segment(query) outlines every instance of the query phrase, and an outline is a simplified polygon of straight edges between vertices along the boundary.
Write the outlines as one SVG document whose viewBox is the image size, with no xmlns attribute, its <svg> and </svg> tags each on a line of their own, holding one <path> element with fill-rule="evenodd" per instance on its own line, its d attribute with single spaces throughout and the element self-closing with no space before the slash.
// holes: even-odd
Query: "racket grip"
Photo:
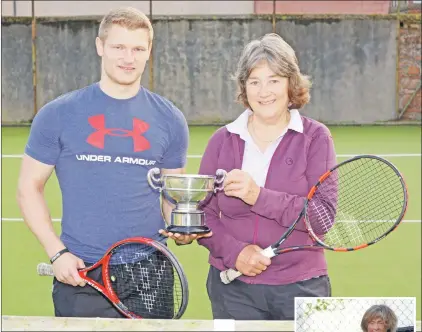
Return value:
<svg viewBox="0 0 422 332">
<path fill-rule="evenodd" d="M 51 264 L 41 263 L 37 265 L 37 272 L 39 276 L 54 276 L 54 273 L 53 268 Z"/>
<path fill-rule="evenodd" d="M 242 273 L 236 270 L 232 269 L 228 269 L 228 270 L 223 271 L 220 273 L 220 277 L 221 281 L 225 284 L 229 284 L 230 283 L 237 278 L 242 275 Z"/>
<path fill-rule="evenodd" d="M 228 270 L 223 271 L 220 273 L 220 277 L 221 281 L 225 284 L 229 284 L 230 283 L 237 278 L 242 275 L 242 273 L 236 270 L 232 269 L 228 269 Z M 263 255 L 269 258 L 271 258 L 275 256 L 274 249 L 270 246 L 260 252 Z"/>
</svg>

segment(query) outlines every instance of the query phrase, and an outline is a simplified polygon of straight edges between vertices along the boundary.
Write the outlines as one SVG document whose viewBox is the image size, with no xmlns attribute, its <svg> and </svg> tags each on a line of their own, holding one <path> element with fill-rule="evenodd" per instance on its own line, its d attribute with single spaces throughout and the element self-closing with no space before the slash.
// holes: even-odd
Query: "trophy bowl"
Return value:
<svg viewBox="0 0 422 332">
<path fill-rule="evenodd" d="M 150 186 L 155 189 L 161 192 L 164 198 L 176 206 L 172 211 L 171 216 L 171 221 L 166 230 L 168 232 L 184 234 L 202 234 L 210 232 L 210 228 L 206 225 L 205 214 L 198 206 L 213 194 L 222 189 L 222 184 L 227 173 L 223 170 L 217 170 L 215 176 L 211 175 L 177 174 L 161 174 L 160 169 L 153 168 L 148 171 L 147 178 Z"/>
<path fill-rule="evenodd" d="M 162 175 L 163 190 L 165 191 L 166 195 L 170 196 L 173 201 L 177 203 L 198 203 L 204 200 L 208 195 L 210 193 L 214 191 L 215 176 L 199 175 L 193 177 L 189 175 Z"/>
</svg>

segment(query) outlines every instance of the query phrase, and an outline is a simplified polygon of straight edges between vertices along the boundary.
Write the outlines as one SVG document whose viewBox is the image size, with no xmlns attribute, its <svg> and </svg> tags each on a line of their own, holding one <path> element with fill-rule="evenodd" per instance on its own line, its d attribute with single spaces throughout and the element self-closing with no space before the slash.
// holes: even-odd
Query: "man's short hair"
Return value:
<svg viewBox="0 0 422 332">
<path fill-rule="evenodd" d="M 149 45 L 151 46 L 153 39 L 153 28 L 151 23 L 148 17 L 142 12 L 137 9 L 130 7 L 122 7 L 115 9 L 111 10 L 107 15 L 105 15 L 100 24 L 98 33 L 98 37 L 103 41 L 107 38 L 108 30 L 114 25 L 118 25 L 122 27 L 126 28 L 130 30 L 143 29 L 147 29 L 149 34 Z"/>
</svg>

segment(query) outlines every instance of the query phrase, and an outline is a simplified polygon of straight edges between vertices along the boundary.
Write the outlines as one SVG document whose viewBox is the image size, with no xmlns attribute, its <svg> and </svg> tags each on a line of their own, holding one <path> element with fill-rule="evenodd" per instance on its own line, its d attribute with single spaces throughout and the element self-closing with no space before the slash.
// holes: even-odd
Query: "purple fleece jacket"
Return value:
<svg viewBox="0 0 422 332">
<path fill-rule="evenodd" d="M 304 128 L 303 134 L 289 129 L 277 148 L 271 161 L 265 185 L 261 190 L 257 202 L 252 206 L 245 203 L 240 199 L 226 196 L 223 191 L 215 194 L 203 204 L 202 208 L 205 212 L 207 225 L 213 230 L 213 236 L 198 240 L 199 244 L 207 248 L 210 252 L 209 263 L 220 270 L 235 268 L 236 260 L 241 250 L 248 244 L 255 244 L 264 249 L 278 240 L 300 213 L 309 190 L 323 173 L 336 164 L 335 152 L 332 137 L 327 127 L 317 121 L 301 116 Z M 272 264 L 261 274 L 255 277 L 242 276 L 238 279 L 251 284 L 281 285 L 292 283 L 318 276 L 328 274 L 323 250 L 300 250 L 282 254 L 272 258 Z M 214 174 L 218 168 L 228 171 L 241 168 L 245 143 L 238 135 L 228 132 L 225 126 L 216 131 L 210 139 L 201 162 L 199 174 Z M 303 221 L 300 221 L 295 230 L 281 247 L 287 247 L 312 243 L 308 235 Z"/>
</svg>

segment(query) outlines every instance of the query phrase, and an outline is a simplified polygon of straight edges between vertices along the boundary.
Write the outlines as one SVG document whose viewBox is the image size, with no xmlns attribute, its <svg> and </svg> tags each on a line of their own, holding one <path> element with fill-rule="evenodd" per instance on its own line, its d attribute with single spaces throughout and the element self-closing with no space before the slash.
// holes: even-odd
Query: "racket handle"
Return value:
<svg viewBox="0 0 422 332">
<path fill-rule="evenodd" d="M 54 276 L 54 273 L 53 268 L 51 264 L 41 263 L 37 265 L 37 272 L 39 276 Z"/>
<path fill-rule="evenodd" d="M 228 269 L 228 270 L 223 271 L 220 273 L 220 277 L 221 281 L 225 284 L 229 284 L 230 283 L 237 278 L 242 275 L 242 273 L 236 270 L 232 269 Z M 274 249 L 270 246 L 260 252 L 263 255 L 269 258 L 271 258 L 275 256 Z"/>
<path fill-rule="evenodd" d="M 220 273 L 220 277 L 221 281 L 225 284 L 229 284 L 230 283 L 237 278 L 242 275 L 242 273 L 236 270 L 232 269 L 228 269 L 228 270 L 223 271 Z"/>
</svg>

